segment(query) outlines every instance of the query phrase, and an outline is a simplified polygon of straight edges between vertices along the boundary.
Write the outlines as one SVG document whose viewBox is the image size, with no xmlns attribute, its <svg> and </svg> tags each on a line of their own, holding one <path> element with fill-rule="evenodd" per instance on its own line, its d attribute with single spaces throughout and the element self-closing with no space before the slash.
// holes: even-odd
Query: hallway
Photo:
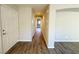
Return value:
<svg viewBox="0 0 79 59">
<path fill-rule="evenodd" d="M 55 48 L 51 49 L 53 48 L 50 48 L 48 49 L 44 40 L 43 34 L 42 33 L 40 29 L 37 29 L 34 36 L 32 40 L 32 42 L 23 42 L 21 41 L 15 44 L 6 54 L 78 54 L 79 52 L 79 43 L 77 42 L 55 42 Z"/>
<path fill-rule="evenodd" d="M 38 28 L 36 31 L 32 40 L 32 42 L 19 42 L 14 45 L 7 53 L 8 54 L 28 54 L 26 53 L 31 54 L 42 54 L 40 53 L 44 54 L 48 53 L 48 50 L 46 44 L 44 40 L 43 34 L 42 34 L 40 29 Z"/>
<path fill-rule="evenodd" d="M 47 53 L 52 54 L 65 54 L 69 53 L 70 54 L 79 53 L 79 25 L 78 27 L 79 23 L 78 24 L 79 20 L 79 13 L 75 13 L 77 12 L 76 10 L 78 9 L 71 9 L 71 8 L 67 10 L 60 9 L 62 10 L 55 9 L 54 5 L 53 4 L 47 5 L 49 4 L 43 5 L 42 4 L 36 5 L 30 5 L 24 4 L 26 5 L 16 5 L 18 6 L 14 5 L 14 6 L 18 7 L 18 9 L 11 7 L 8 5 L 2 5 L 0 6 L 1 14 L 1 24 L 0 24 L 2 29 L 1 30 L 1 34 L 2 32 L 0 39 L 1 39 L 0 41 L 1 45 L 0 43 L 1 48 L 0 52 L 2 53 L 13 54 L 49 54 Z M 40 22 L 38 21 L 37 23 L 37 20 L 40 20 Z M 35 30 L 37 28 L 39 29 L 37 29 L 35 33 Z M 41 29 L 40 31 L 39 26 Z M 60 6 L 59 6 L 60 8 L 62 7 Z M 73 13 L 71 12 L 72 10 L 73 12 Z M 72 4 L 71 6 L 73 6 Z M 32 37 L 33 35 L 33 39 Z M 71 17 L 72 16 L 74 17 Z M 40 26 L 39 25 L 40 23 Z"/>
<path fill-rule="evenodd" d="M 75 54 L 79 53 L 79 43 L 77 42 L 73 42 L 75 43 L 71 42 L 55 42 L 55 48 L 51 49 L 51 48 L 48 49 L 45 42 L 43 35 L 40 29 L 38 28 L 35 33 L 34 38 L 33 36 L 32 42 L 23 42 L 21 41 L 15 44 L 6 54 Z"/>
<path fill-rule="evenodd" d="M 37 28 L 36 32 L 33 39 L 31 47 L 31 52 L 36 53 L 48 53 L 48 51 L 44 38 L 42 33 L 40 29 L 41 28 Z"/>
</svg>

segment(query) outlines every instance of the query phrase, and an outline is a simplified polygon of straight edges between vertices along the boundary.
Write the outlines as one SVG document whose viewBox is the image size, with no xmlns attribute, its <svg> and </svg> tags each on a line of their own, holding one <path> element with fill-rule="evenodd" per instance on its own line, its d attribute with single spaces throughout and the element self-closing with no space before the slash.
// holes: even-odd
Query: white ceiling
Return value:
<svg viewBox="0 0 79 59">
<path fill-rule="evenodd" d="M 39 12 L 43 12 L 45 8 L 48 4 L 18 4 L 18 6 L 23 6 L 32 7 L 33 9 L 34 14 L 35 13 Z"/>
<path fill-rule="evenodd" d="M 46 7 L 48 4 L 19 4 L 16 6 L 23 6 L 32 7 L 34 12 L 36 13 L 37 12 L 43 12 Z"/>
</svg>

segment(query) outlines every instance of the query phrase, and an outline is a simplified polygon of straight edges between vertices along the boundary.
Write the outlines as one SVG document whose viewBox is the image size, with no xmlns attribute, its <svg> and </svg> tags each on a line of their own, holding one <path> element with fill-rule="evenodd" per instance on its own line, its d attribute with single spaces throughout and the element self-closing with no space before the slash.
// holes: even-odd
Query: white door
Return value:
<svg viewBox="0 0 79 59">
<path fill-rule="evenodd" d="M 2 44 L 1 33 L 1 4 L 0 6 L 0 53 L 2 53 Z"/>
<path fill-rule="evenodd" d="M 0 28 L 0 55 L 2 52 L 2 45 L 1 34 L 1 26 Z"/>
<path fill-rule="evenodd" d="M 17 37 L 18 33 L 18 28 L 17 30 L 18 26 L 18 22 L 17 24 L 18 20 L 17 21 L 18 17 L 17 14 L 16 10 L 15 10 L 12 8 L 8 6 L 4 5 L 2 5 L 1 8 L 1 14 L 2 28 L 2 33 L 3 47 L 3 53 L 5 53 L 17 42 L 18 36 Z"/>
</svg>

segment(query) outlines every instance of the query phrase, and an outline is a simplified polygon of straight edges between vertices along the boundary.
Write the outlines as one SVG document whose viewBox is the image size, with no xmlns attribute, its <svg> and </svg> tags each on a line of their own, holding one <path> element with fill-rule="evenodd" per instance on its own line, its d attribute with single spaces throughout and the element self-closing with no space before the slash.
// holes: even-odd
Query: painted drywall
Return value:
<svg viewBox="0 0 79 59">
<path fill-rule="evenodd" d="M 18 39 L 18 15 L 17 10 L 7 5 L 1 5 L 1 15 L 2 27 L 2 31 L 4 28 L 6 35 L 2 35 L 2 40 L 3 42 L 2 41 L 3 45 L 3 53 L 7 52 L 15 43 L 16 45 L 16 43 Z"/>
<path fill-rule="evenodd" d="M 54 4 L 55 9 L 58 10 L 70 8 L 79 8 L 79 5 L 77 4 Z"/>
<path fill-rule="evenodd" d="M 34 25 L 34 18 L 32 16 L 32 38 L 34 35 L 35 30 Z"/>
<path fill-rule="evenodd" d="M 33 10 L 32 13 L 32 37 L 33 37 L 35 33 L 35 28 L 36 30 L 35 25 L 35 20 Z"/>
<path fill-rule="evenodd" d="M 55 19 L 56 11 L 54 5 L 49 5 L 49 16 L 48 29 L 48 48 L 54 48 L 54 44 L 55 36 Z"/>
<path fill-rule="evenodd" d="M 20 36 L 19 41 L 32 41 L 32 8 L 31 7 L 27 7 L 23 6 L 25 7 L 22 6 L 20 7 L 19 8 L 19 13 L 18 11 L 19 15 L 18 13 L 19 17 L 19 38 Z"/>
<path fill-rule="evenodd" d="M 41 29 L 42 29 L 43 36 L 45 40 L 46 44 L 48 44 L 48 20 L 49 22 L 48 16 L 49 12 L 46 12 L 49 10 L 47 9 L 44 14 L 44 17 L 41 21 L 42 25 Z"/>
<path fill-rule="evenodd" d="M 64 11 L 60 12 L 56 12 L 56 16 L 55 27 L 56 31 L 55 32 L 55 41 L 66 42 L 79 42 L 79 12 L 76 12 L 72 11 L 74 12 L 70 11 Z"/>
</svg>

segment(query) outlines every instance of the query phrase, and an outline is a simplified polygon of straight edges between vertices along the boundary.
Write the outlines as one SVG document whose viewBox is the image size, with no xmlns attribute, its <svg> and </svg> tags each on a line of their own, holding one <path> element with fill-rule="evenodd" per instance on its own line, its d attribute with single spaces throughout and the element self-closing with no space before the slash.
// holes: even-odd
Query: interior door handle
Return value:
<svg viewBox="0 0 79 59">
<path fill-rule="evenodd" d="M 5 31 L 3 28 L 3 33 Z"/>
<path fill-rule="evenodd" d="M 3 35 L 6 35 L 6 33 L 3 33 Z"/>
<path fill-rule="evenodd" d="M 2 31 L 3 31 L 3 35 L 6 35 L 4 28 Z"/>
</svg>

